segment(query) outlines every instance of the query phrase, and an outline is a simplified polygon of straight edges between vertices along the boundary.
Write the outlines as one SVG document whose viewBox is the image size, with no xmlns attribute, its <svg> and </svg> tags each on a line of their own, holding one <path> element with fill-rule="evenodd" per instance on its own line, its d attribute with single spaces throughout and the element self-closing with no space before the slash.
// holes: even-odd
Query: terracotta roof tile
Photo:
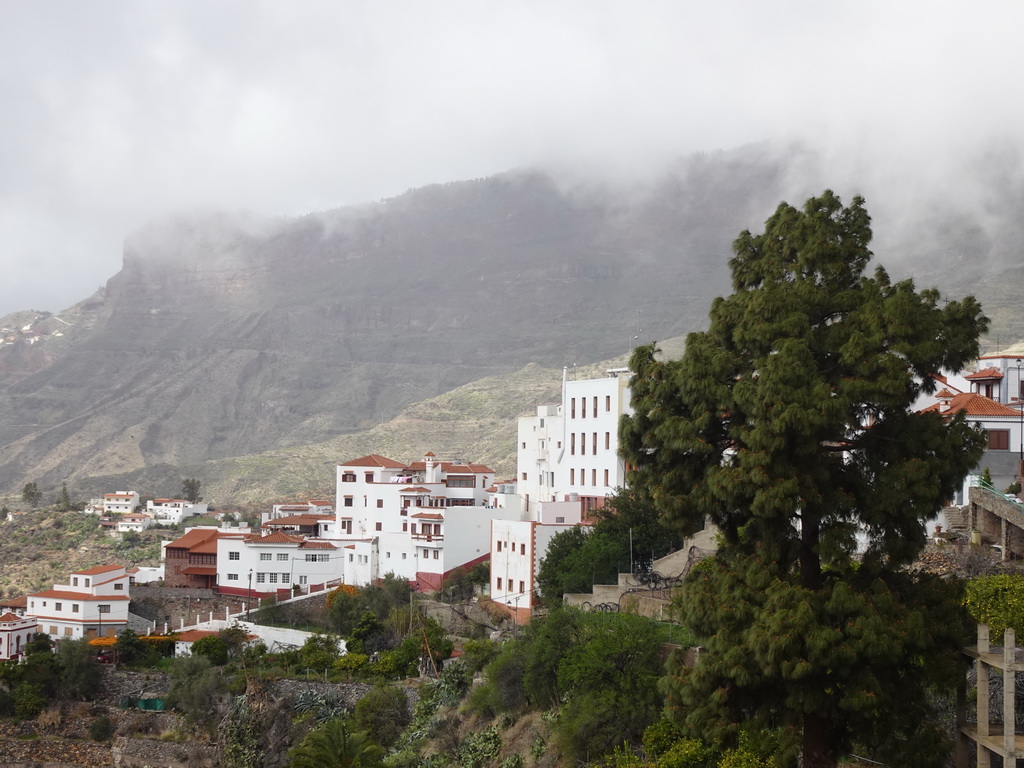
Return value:
<svg viewBox="0 0 1024 768">
<path fill-rule="evenodd" d="M 114 564 L 111 565 L 97 566 L 84 570 L 73 572 L 72 575 L 81 575 L 90 576 L 105 573 L 122 568 L 122 566 Z"/>
<path fill-rule="evenodd" d="M 304 540 L 302 536 L 293 536 L 280 531 L 276 531 L 265 536 L 255 535 L 246 536 L 245 541 L 250 544 L 285 544 L 300 543 Z"/>
<path fill-rule="evenodd" d="M 993 379 L 999 379 L 1003 378 L 1003 373 L 997 368 L 987 368 L 965 376 L 964 378 L 968 380 Z"/>
<path fill-rule="evenodd" d="M 337 547 L 329 542 L 320 540 L 315 541 L 313 540 L 307 540 L 299 545 L 299 549 L 336 549 Z"/>
<path fill-rule="evenodd" d="M 26 617 L 16 615 L 12 613 L 8 612 L 0 615 L 0 623 L 23 622 L 28 621 L 32 621 L 33 619 Z"/>
<path fill-rule="evenodd" d="M 338 466 L 347 467 L 351 466 L 358 467 L 372 467 L 393 468 L 398 469 L 406 466 L 402 463 L 377 454 L 371 454 L 366 456 L 342 463 Z"/>
<path fill-rule="evenodd" d="M 939 412 L 944 414 L 962 412 L 969 416 L 1008 416 L 1019 417 L 1021 412 L 976 393 L 962 393 L 952 397 L 947 408 L 943 408 L 939 402 L 921 410 L 924 412 Z"/>
</svg>

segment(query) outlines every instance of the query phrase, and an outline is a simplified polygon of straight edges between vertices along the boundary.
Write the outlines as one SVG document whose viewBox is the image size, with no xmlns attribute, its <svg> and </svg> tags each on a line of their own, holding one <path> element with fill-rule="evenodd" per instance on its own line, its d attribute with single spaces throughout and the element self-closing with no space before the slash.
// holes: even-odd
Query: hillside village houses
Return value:
<svg viewBox="0 0 1024 768">
<path fill-rule="evenodd" d="M 208 507 L 206 503 L 198 502 L 191 502 L 180 499 L 153 499 L 146 502 L 146 512 L 157 522 L 164 524 L 180 524 L 187 518 L 207 515 Z"/>
<path fill-rule="evenodd" d="M 0 660 L 9 660 L 21 658 L 23 648 L 40 629 L 36 618 L 27 617 L 9 612 L 0 612 Z"/>
<path fill-rule="evenodd" d="M 76 639 L 115 635 L 127 627 L 130 577 L 126 568 L 120 565 L 105 565 L 71 573 L 68 584 L 55 584 L 52 589 L 27 595 L 26 617 L 34 620 L 38 627 L 38 631 L 47 633 L 55 640 L 66 638 Z"/>
<path fill-rule="evenodd" d="M 127 514 L 135 512 L 136 508 L 140 503 L 140 498 L 138 493 L 134 491 L 124 491 L 104 494 L 102 501 L 102 512 L 107 515 L 114 514 Z"/>
</svg>

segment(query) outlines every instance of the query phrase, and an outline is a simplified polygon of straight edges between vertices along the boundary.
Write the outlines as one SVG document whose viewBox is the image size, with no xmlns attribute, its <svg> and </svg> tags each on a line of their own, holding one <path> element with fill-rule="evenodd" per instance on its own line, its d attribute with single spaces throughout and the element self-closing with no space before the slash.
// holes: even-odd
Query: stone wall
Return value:
<svg viewBox="0 0 1024 768">
<path fill-rule="evenodd" d="M 214 768 L 219 765 L 219 755 L 217 746 L 186 742 L 178 742 L 116 737 L 110 749 L 114 765 L 123 768 L 144 768 L 148 766 L 155 768 Z"/>
</svg>

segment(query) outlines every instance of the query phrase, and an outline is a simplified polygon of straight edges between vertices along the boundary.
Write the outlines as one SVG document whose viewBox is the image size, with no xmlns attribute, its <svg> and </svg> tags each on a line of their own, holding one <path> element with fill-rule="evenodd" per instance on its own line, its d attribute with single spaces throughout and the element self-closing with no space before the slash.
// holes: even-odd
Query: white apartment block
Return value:
<svg viewBox="0 0 1024 768">
<path fill-rule="evenodd" d="M 147 501 L 147 513 L 151 515 L 156 522 L 164 524 L 179 524 L 187 518 L 206 515 L 208 511 L 208 505 L 204 503 L 194 503 L 179 499 L 154 499 Z"/>
<path fill-rule="evenodd" d="M 536 586 L 536 575 L 551 539 L 558 533 L 581 523 L 582 503 L 577 502 L 543 502 L 540 506 L 542 512 L 539 520 L 496 520 L 492 523 L 491 538 L 492 545 L 491 556 L 490 594 L 492 600 L 504 606 L 515 616 L 517 623 L 527 622 L 531 613 Z"/>
<path fill-rule="evenodd" d="M 123 491 L 104 494 L 102 500 L 103 514 L 126 514 L 133 513 L 140 502 L 140 498 L 138 493 L 134 491 Z"/>
<path fill-rule="evenodd" d="M 484 465 L 440 460 L 428 452 L 423 460 L 406 464 L 378 455 L 366 456 L 338 465 L 334 536 L 340 539 L 344 553 L 345 579 L 347 584 L 366 585 L 390 573 L 411 582 L 417 590 L 438 590 L 446 573 L 463 566 L 471 566 L 488 558 L 491 521 L 497 519 L 519 519 L 519 509 L 502 507 L 495 503 L 494 472 Z"/>
<path fill-rule="evenodd" d="M 586 524 L 589 511 L 603 505 L 606 498 L 625 485 L 625 464 L 618 453 L 618 426 L 622 414 L 632 414 L 629 385 L 629 369 L 611 369 L 603 379 L 569 380 L 566 372 L 563 376 L 562 403 L 538 406 L 536 414 L 518 419 L 517 483 L 522 502 L 522 517 L 518 520 L 493 524 L 491 536 L 491 598 L 516 615 L 517 621 L 525 621 L 530 613 L 536 588 L 535 577 L 551 539 L 555 534 L 577 524 Z"/>
<path fill-rule="evenodd" d="M 549 501 L 581 500 L 586 511 L 603 503 L 603 499 L 625 484 L 625 463 L 618 455 L 618 425 L 622 414 L 631 414 L 628 369 L 611 369 L 604 378 L 573 381 L 563 378 L 562 404 L 538 406 L 536 415 L 520 418 L 518 424 L 518 487 L 528 518 L 537 519 L 536 503 Z"/>
<path fill-rule="evenodd" d="M 48 633 L 54 641 L 66 638 L 74 639 L 116 635 L 127 626 L 130 577 L 124 565 L 99 566 L 70 574 L 69 584 L 55 584 L 52 589 L 28 595 L 27 616 L 33 618 L 38 626 L 38 631 Z"/>
<path fill-rule="evenodd" d="M 340 582 L 343 570 L 342 557 L 339 543 L 291 535 L 279 531 L 265 534 L 227 534 L 216 538 L 217 593 L 263 598 L 299 585 L 303 589 Z"/>
<path fill-rule="evenodd" d="M 132 513 L 124 515 L 121 519 L 117 521 L 116 528 L 117 532 L 122 534 L 128 532 L 141 532 L 148 529 L 155 523 L 154 519 L 150 515 L 141 513 Z"/>
</svg>

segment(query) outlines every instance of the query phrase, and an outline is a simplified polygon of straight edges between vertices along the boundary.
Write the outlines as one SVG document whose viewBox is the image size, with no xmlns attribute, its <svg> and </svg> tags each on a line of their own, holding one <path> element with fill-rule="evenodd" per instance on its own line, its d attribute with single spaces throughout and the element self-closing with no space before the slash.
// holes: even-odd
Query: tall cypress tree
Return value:
<svg viewBox="0 0 1024 768">
<path fill-rule="evenodd" d="M 783 203 L 768 220 L 763 234 L 742 233 L 734 244 L 733 295 L 713 301 L 708 331 L 690 334 L 680 360 L 658 362 L 653 346 L 639 347 L 632 356 L 634 416 L 623 420 L 620 443 L 633 468 L 628 482 L 685 533 L 694 531 L 708 518 L 723 531 L 720 553 L 690 578 L 680 597 L 681 616 L 702 638 L 707 651 L 693 669 L 676 668 L 666 682 L 670 708 L 692 734 L 729 743 L 742 726 L 775 729 L 807 768 L 832 765 L 854 744 L 903 766 L 940 764 L 948 743 L 935 723 L 931 704 L 936 687 L 955 679 L 963 627 L 952 587 L 912 574 L 907 568 L 925 544 L 925 522 L 941 507 L 981 456 L 984 437 L 958 416 L 948 420 L 910 410 L 918 394 L 935 386 L 930 375 L 943 369 L 959 370 L 978 355 L 977 339 L 988 323 L 975 299 L 944 302 L 935 290 L 917 291 L 911 281 L 893 282 L 881 267 L 868 276 L 870 218 L 860 197 L 847 207 L 829 190 L 799 210 Z M 858 555 L 858 536 L 867 549 Z"/>
</svg>

